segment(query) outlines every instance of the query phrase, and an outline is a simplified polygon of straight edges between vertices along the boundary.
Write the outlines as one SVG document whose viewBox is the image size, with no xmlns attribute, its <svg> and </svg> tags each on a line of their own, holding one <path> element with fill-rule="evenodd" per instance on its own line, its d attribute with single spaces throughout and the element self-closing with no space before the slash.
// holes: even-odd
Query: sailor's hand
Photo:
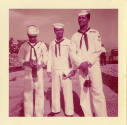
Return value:
<svg viewBox="0 0 127 125">
<path fill-rule="evenodd" d="M 77 70 L 72 70 L 68 75 L 69 78 L 71 78 L 75 75 Z"/>
<path fill-rule="evenodd" d="M 66 78 L 72 79 L 72 78 L 76 73 L 77 70 L 74 70 L 70 71 L 68 75 L 63 74 L 62 78 L 63 76 L 63 80 L 68 79 Z"/>
<path fill-rule="evenodd" d="M 88 66 L 89 66 L 88 62 L 84 62 L 80 64 L 79 69 L 80 70 L 81 70 L 86 77 L 88 74 Z"/>
</svg>

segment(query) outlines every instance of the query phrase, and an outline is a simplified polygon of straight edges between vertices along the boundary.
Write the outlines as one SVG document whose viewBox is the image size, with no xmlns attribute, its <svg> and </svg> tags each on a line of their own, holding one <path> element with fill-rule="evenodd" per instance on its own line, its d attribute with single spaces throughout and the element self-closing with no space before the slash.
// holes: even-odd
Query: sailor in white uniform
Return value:
<svg viewBox="0 0 127 125">
<path fill-rule="evenodd" d="M 70 42 L 70 40 L 65 37 L 63 37 L 64 31 L 64 25 L 60 23 L 56 23 L 55 25 L 54 23 L 54 32 L 56 36 L 56 39 L 51 42 L 49 49 L 48 61 L 47 66 L 47 71 L 49 76 L 52 76 L 52 112 L 47 116 L 53 116 L 60 112 L 61 111 L 60 104 L 60 89 L 62 86 L 64 98 L 65 104 L 65 115 L 68 116 L 73 116 L 74 111 L 73 104 L 72 84 L 70 79 L 63 80 L 63 74 L 64 74 L 68 73 L 70 69 L 69 60 Z"/>
<path fill-rule="evenodd" d="M 103 117 L 107 116 L 106 106 L 105 95 L 104 97 L 103 87 L 102 76 L 101 72 L 99 59 L 100 55 L 103 51 L 103 49 L 101 45 L 101 37 L 98 31 L 94 29 L 91 29 L 88 24 L 89 24 L 90 18 L 90 11 L 88 10 L 83 10 L 79 13 L 78 18 L 78 20 L 80 28 L 72 37 L 71 40 L 71 44 L 74 44 L 76 49 L 75 51 L 78 57 L 80 57 L 80 59 L 81 63 L 79 67 L 80 67 L 79 77 L 81 90 L 80 97 L 80 104 L 84 113 L 84 114 L 86 117 L 93 116 L 93 112 L 94 112 L 96 116 Z M 91 82 L 90 87 L 86 86 L 84 88 L 84 84 L 87 79 L 88 81 L 88 78 Z M 83 72 L 85 71 L 86 72 L 85 76 L 83 76 Z M 90 96 L 91 94 L 91 98 Z"/>
<path fill-rule="evenodd" d="M 39 29 L 38 27 L 34 25 L 31 25 L 27 27 L 27 33 L 29 40 L 30 41 L 25 42 L 21 47 L 18 54 L 19 60 L 19 61 L 23 63 L 25 72 L 24 85 L 24 112 L 25 116 L 29 117 L 34 115 L 37 116 L 43 116 L 44 112 L 44 89 L 43 72 L 43 66 L 46 65 L 47 59 L 47 49 L 46 45 L 42 42 L 39 42 L 37 39 L 37 37 L 39 33 Z M 33 102 L 33 92 L 35 89 L 35 101 L 34 103 Z M 34 104 L 35 103 L 35 112 L 33 111 L 34 107 Z"/>
</svg>

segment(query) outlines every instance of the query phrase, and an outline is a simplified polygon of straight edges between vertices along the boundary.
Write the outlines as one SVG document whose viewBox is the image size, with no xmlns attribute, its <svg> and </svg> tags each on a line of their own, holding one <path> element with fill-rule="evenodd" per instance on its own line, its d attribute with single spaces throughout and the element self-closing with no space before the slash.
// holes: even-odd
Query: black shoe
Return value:
<svg viewBox="0 0 127 125">
<path fill-rule="evenodd" d="M 48 114 L 48 117 L 51 117 L 56 116 L 54 115 L 61 113 L 59 112 L 56 113 L 52 112 Z"/>
<path fill-rule="evenodd" d="M 73 117 L 73 115 L 64 115 L 67 117 Z"/>
</svg>

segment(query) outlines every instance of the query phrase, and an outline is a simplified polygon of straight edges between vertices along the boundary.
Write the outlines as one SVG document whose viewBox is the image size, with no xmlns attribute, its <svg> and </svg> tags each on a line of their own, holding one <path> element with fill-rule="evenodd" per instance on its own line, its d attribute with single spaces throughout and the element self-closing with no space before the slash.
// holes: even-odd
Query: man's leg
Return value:
<svg viewBox="0 0 127 125">
<path fill-rule="evenodd" d="M 33 115 L 33 81 L 32 76 L 30 71 L 25 71 L 24 87 L 24 115 L 27 117 L 32 117 Z"/>
<path fill-rule="evenodd" d="M 65 114 L 69 116 L 73 115 L 74 111 L 73 100 L 72 85 L 72 83 L 70 79 L 62 80 L 62 79 L 61 77 L 62 84 L 61 82 L 62 85 L 64 98 L 65 104 Z"/>
<path fill-rule="evenodd" d="M 58 72 L 53 72 L 52 75 L 52 111 L 53 113 L 57 113 L 60 112 L 60 76 Z"/>
<path fill-rule="evenodd" d="M 80 104 L 82 108 L 83 112 L 86 118 L 87 117 L 92 117 L 92 113 L 91 109 L 90 98 L 89 87 L 84 87 L 84 83 L 86 79 L 86 78 L 82 76 L 79 74 L 80 88 L 81 89 L 80 92 Z"/>
<path fill-rule="evenodd" d="M 95 111 L 95 115 L 101 117 L 107 116 L 106 106 L 105 95 L 104 97 L 103 87 L 102 78 L 100 66 L 99 62 L 98 62 L 92 66 L 90 70 L 89 77 L 90 75 L 91 85 L 91 90 L 90 90 L 92 98 L 93 106 Z"/>
<path fill-rule="evenodd" d="M 34 83 L 35 85 L 35 112 L 36 116 L 39 116 L 37 117 L 41 116 L 40 117 L 43 116 L 44 110 L 44 90 L 43 83 L 44 85 L 43 80 L 43 72 L 44 71 L 40 70 L 38 72 L 38 81 Z"/>
</svg>

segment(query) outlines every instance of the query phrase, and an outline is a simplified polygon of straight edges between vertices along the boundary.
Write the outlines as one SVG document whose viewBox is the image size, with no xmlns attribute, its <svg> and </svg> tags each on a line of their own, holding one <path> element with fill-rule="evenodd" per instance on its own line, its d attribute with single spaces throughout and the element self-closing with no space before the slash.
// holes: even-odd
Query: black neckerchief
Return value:
<svg viewBox="0 0 127 125">
<path fill-rule="evenodd" d="M 33 45 L 32 46 L 30 42 L 27 43 L 30 45 L 31 49 L 30 50 L 30 62 L 32 59 L 32 48 L 34 50 L 34 54 L 36 58 L 36 64 L 38 61 L 36 51 L 34 47 L 35 47 L 38 42 L 37 42 Z"/>
<path fill-rule="evenodd" d="M 82 39 L 84 35 L 84 37 L 85 43 L 87 51 L 88 51 L 88 40 L 86 32 L 89 32 L 87 31 L 91 28 L 88 28 L 88 30 L 87 28 L 85 32 L 82 32 L 79 28 L 78 32 L 82 34 L 80 41 L 80 50 L 82 46 Z"/>
<path fill-rule="evenodd" d="M 59 40 L 61 41 L 55 40 L 56 45 L 55 43 L 55 54 L 57 58 L 57 44 L 59 48 L 59 56 L 61 56 L 60 51 L 60 44 L 64 39 Z"/>
</svg>

